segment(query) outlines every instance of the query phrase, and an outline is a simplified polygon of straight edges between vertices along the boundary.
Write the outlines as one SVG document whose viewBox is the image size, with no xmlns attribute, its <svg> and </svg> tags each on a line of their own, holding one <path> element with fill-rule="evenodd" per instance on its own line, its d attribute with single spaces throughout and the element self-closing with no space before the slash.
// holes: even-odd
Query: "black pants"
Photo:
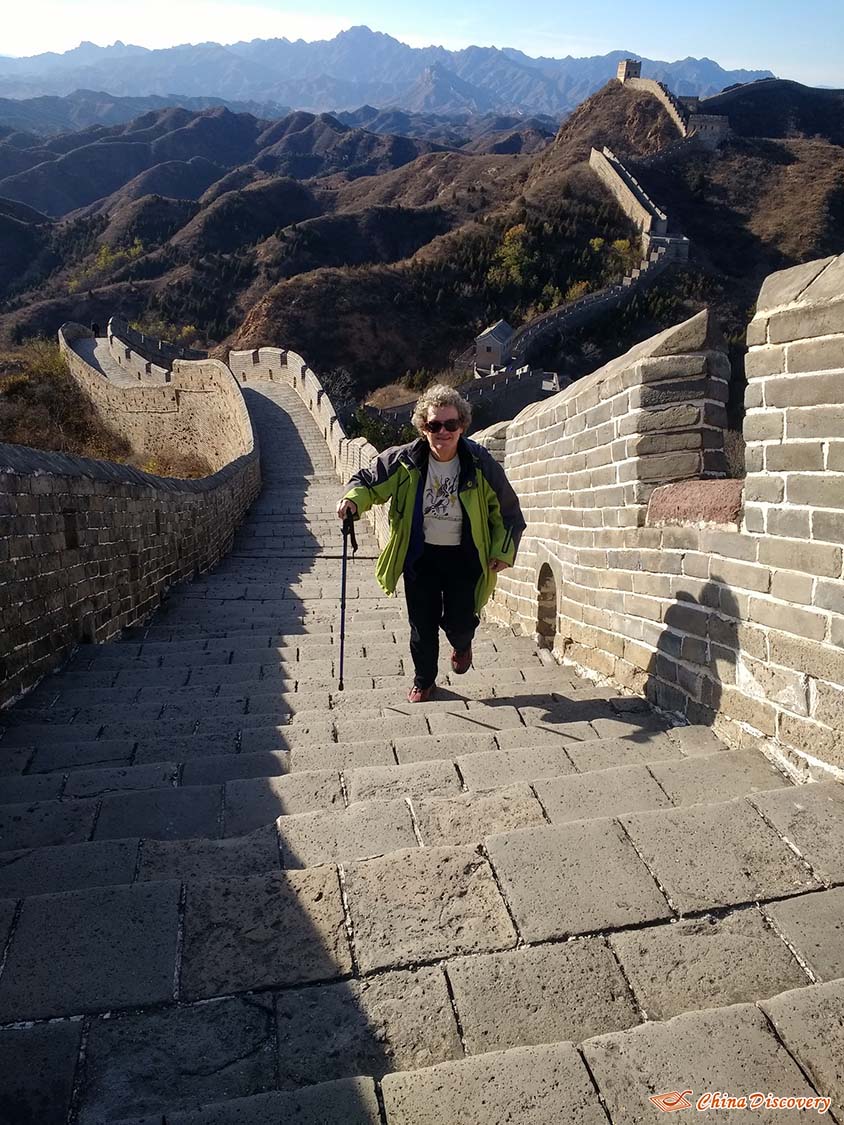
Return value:
<svg viewBox="0 0 844 1125">
<path fill-rule="evenodd" d="M 404 587 L 410 625 L 410 648 L 415 670 L 414 684 L 424 690 L 436 681 L 438 664 L 439 630 L 441 625 L 452 647 L 461 652 L 471 644 L 479 619 L 474 611 L 475 588 L 482 569 L 474 546 L 441 546 L 425 544 L 424 551 L 413 567 L 404 572 Z"/>
</svg>

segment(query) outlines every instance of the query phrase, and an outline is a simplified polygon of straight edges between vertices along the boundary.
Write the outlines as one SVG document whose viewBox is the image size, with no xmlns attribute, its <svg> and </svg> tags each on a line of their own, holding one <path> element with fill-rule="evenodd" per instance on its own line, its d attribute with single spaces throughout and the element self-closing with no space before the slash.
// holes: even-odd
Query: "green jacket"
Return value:
<svg viewBox="0 0 844 1125">
<path fill-rule="evenodd" d="M 420 438 L 407 444 L 390 448 L 381 453 L 368 468 L 361 470 L 352 477 L 344 497 L 357 505 L 358 518 L 375 505 L 391 501 L 389 516 L 390 536 L 377 562 L 376 577 L 383 589 L 392 596 L 406 565 L 411 565 L 421 553 L 424 543 L 422 524 L 422 494 L 428 466 L 429 447 L 426 439 Z M 498 558 L 512 565 L 525 524 L 518 499 L 503 470 L 485 448 L 462 436 L 457 446 L 460 465 L 458 496 L 463 508 L 465 533 L 466 521 L 481 564 L 481 574 L 475 590 L 476 613 L 486 604 L 496 584 L 497 574 L 489 570 L 489 559 Z"/>
</svg>

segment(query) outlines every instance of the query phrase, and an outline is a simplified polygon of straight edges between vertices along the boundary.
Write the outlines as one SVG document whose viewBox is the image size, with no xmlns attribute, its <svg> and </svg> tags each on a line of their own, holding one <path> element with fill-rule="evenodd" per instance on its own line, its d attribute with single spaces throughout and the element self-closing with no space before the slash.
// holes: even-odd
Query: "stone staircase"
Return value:
<svg viewBox="0 0 844 1125">
<path fill-rule="evenodd" d="M 400 602 L 383 597 L 373 578 L 374 539 L 362 524 L 359 557 L 349 568 L 345 692 L 338 692 L 340 536 L 333 510 L 340 490 L 321 434 L 292 389 L 261 383 L 245 391 L 262 446 L 265 486 L 229 557 L 212 573 L 175 592 L 149 625 L 116 644 L 80 648 L 72 662 L 5 714 L 0 757 L 0 1121 L 171 1125 L 458 1125 L 649 1122 L 663 1119 L 650 1096 L 690 1090 L 832 1098 L 831 1119 L 844 1100 L 844 789 L 831 783 L 796 786 L 755 749 L 726 750 L 707 728 L 673 728 L 643 703 L 580 679 L 527 639 L 484 625 L 467 676 L 443 676 L 437 701 L 408 706 L 407 629 Z M 759 1121 L 797 1121 L 798 1109 L 767 1109 Z"/>
</svg>

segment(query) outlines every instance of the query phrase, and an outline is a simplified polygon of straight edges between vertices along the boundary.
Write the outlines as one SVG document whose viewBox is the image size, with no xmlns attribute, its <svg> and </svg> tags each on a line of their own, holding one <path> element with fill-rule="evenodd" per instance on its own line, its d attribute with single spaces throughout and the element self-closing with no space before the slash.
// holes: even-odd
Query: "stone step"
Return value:
<svg viewBox="0 0 844 1125">
<path fill-rule="evenodd" d="M 548 754 L 540 761 L 529 751 L 518 754 L 503 778 L 487 768 L 490 755 L 478 742 L 473 753 L 453 761 L 442 759 L 394 765 L 388 746 L 367 745 L 365 759 L 380 763 L 325 770 L 302 768 L 319 764 L 313 757 L 252 755 L 264 776 L 228 778 L 218 773 L 218 784 L 209 785 L 207 763 L 175 789 L 173 765 L 92 771 L 69 775 L 64 792 L 87 795 L 0 806 L 0 896 L 48 893 L 55 889 L 126 881 L 126 847 L 100 846 L 110 841 L 143 840 L 132 878 L 208 878 L 259 870 L 293 869 L 354 860 L 410 848 L 473 845 L 498 834 L 531 828 L 534 847 L 555 838 L 548 828 L 655 810 L 665 810 L 734 799 L 787 787 L 787 781 L 756 752 L 736 751 L 577 774 L 568 758 Z M 147 874 L 151 844 L 156 874 Z"/>
<path fill-rule="evenodd" d="M 749 1085 L 787 1095 L 828 1096 L 839 1107 L 843 1087 L 844 987 L 840 930 L 841 887 L 696 918 L 535 946 L 508 945 L 502 933 L 486 940 L 487 949 L 414 966 L 343 978 L 349 962 L 332 942 L 330 910 L 311 921 L 325 948 L 295 946 L 290 960 L 272 958 L 266 934 L 252 950 L 246 977 L 222 936 L 200 929 L 212 917 L 233 930 L 241 900 L 230 884 L 206 884 L 183 899 L 184 943 L 175 993 L 168 994 L 175 885 L 161 884 L 144 900 L 134 888 L 37 898 L 22 904 L 8 959 L 32 967 L 27 1011 L 49 1012 L 51 1022 L 0 1030 L 0 1051 L 8 1083 L 22 1104 L 40 1094 L 38 1066 L 70 1077 L 48 1092 L 66 1111 L 80 1047 L 80 1024 L 63 1014 L 35 957 L 17 938 L 32 932 L 51 909 L 63 908 L 74 948 L 55 951 L 62 963 L 81 953 L 78 1004 L 89 1016 L 79 1122 L 190 1122 L 277 1122 L 282 1112 L 313 1112 L 299 1120 L 318 1122 L 378 1121 L 378 1093 L 391 1121 L 428 1123 L 607 1120 L 589 1113 L 601 1098 L 613 1122 L 656 1120 L 650 1094 L 675 1089 L 679 1072 L 683 1089 L 749 1092 Z M 249 888 L 263 923 L 295 910 L 294 891 L 316 915 L 328 884 L 268 887 L 253 879 Z M 137 911 L 118 932 L 113 913 L 134 906 L 146 908 L 146 931 L 157 936 L 140 965 L 126 956 L 139 927 Z M 193 997 L 199 963 L 213 958 L 221 996 Z M 141 977 L 148 986 L 159 981 L 160 1003 L 138 1009 L 129 1003 Z M 536 1061 L 569 1059 L 566 1071 L 536 1072 Z M 263 992 L 242 995 L 243 980 L 254 976 L 270 983 Z M 18 997 L 0 983 L 0 1015 Z M 291 937 L 303 931 L 287 917 Z M 761 1120 L 794 1120 L 777 1112 Z M 540 1106 L 542 1117 L 523 1116 Z"/>
<path fill-rule="evenodd" d="M 314 1084 L 184 1107 L 190 1096 L 162 1105 L 169 1125 L 272 1125 L 280 1120 L 336 1125 L 540 1125 L 569 1121 L 584 1125 L 636 1125 L 657 1120 L 653 1090 L 673 1097 L 675 1106 L 683 1086 L 687 1105 L 703 1112 L 712 1106 L 711 1093 L 744 1098 L 764 1122 L 804 1120 L 807 1113 L 824 1115 L 844 1102 L 844 1032 L 844 980 L 837 979 L 721 1006 L 575 1039 L 559 1039 L 484 1051 L 453 1057 L 417 1070 L 410 1043 L 400 1053 L 412 1066 L 388 1066 L 399 1060 L 387 1056 L 360 1016 L 326 1004 L 325 1022 L 344 1043 L 336 1058 L 348 1051 L 377 1077 L 354 1076 L 326 1082 L 322 1072 Z M 315 1025 L 318 1012 L 311 1010 L 302 1032 L 295 1025 L 288 1042 L 297 1061 L 310 1046 L 324 1046 Z M 289 1001 L 283 1004 L 277 1023 L 287 1042 Z M 132 1125 L 161 1125 L 159 1114 L 131 1118 Z M 765 1098 L 800 1099 L 766 1104 Z M 279 1045 L 283 1074 L 286 1055 Z M 409 1040 L 410 1026 L 400 1029 Z"/>
</svg>

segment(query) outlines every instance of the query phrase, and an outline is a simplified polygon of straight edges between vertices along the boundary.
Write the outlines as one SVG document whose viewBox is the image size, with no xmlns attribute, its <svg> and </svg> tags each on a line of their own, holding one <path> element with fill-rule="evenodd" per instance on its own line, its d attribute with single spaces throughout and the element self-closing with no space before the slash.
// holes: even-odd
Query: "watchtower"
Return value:
<svg viewBox="0 0 844 1125">
<path fill-rule="evenodd" d="M 620 82 L 624 83 L 626 79 L 641 78 L 641 60 L 625 59 L 619 62 L 617 70 L 617 77 Z"/>
</svg>

